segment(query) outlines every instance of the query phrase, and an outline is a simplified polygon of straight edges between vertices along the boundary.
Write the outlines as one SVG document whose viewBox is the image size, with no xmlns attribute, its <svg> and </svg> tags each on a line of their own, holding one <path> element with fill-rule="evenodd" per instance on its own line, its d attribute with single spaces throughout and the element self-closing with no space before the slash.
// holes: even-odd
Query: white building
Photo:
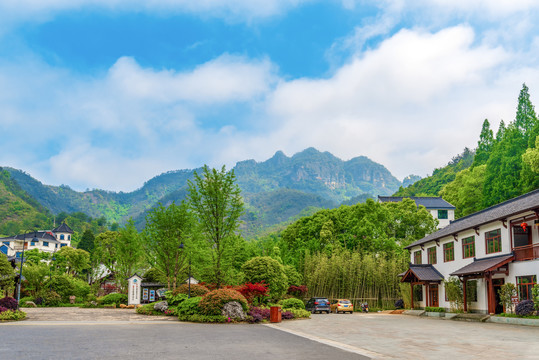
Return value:
<svg viewBox="0 0 539 360">
<path fill-rule="evenodd" d="M 439 221 L 438 230 L 450 224 L 454 220 L 454 216 L 455 206 L 442 199 L 441 197 L 408 197 L 386 196 L 378 196 L 378 202 L 400 202 L 405 198 L 409 198 L 415 202 L 417 206 L 423 206 L 429 211 L 433 218 L 437 219 Z"/>
<path fill-rule="evenodd" d="M 409 282 L 416 295 L 412 305 L 422 307 L 429 306 L 449 308 L 450 304 L 446 299 L 443 281 L 454 275 L 462 281 L 465 297 L 472 295 L 471 309 L 468 309 L 464 300 L 465 311 L 500 313 L 504 307 L 500 304 L 498 290 L 504 283 L 511 282 L 517 286 L 519 300 L 531 298 L 531 288 L 536 284 L 539 271 L 539 189 L 526 194 L 454 221 L 444 228 L 413 243 L 407 247 L 411 254 L 411 263 L 409 268 L 402 276 L 401 282 Z"/>
<path fill-rule="evenodd" d="M 53 253 L 65 246 L 71 246 L 71 239 L 73 231 L 69 226 L 63 223 L 61 225 L 52 230 L 42 230 L 34 232 L 30 232 L 9 237 L 0 238 L 0 251 L 9 257 L 20 257 L 23 249 L 28 250 L 37 249 L 41 251 Z"/>
</svg>

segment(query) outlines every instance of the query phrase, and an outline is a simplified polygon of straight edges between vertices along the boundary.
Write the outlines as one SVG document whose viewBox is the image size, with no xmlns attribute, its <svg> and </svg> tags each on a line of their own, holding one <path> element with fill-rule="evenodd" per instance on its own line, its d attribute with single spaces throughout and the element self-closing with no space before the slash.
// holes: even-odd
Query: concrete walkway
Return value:
<svg viewBox="0 0 539 360">
<path fill-rule="evenodd" d="M 539 328 L 533 327 L 502 324 L 468 322 L 402 315 L 372 313 L 366 314 L 357 313 L 353 314 L 315 314 L 310 321 L 290 321 L 269 326 L 330 345 L 334 344 L 344 349 L 349 348 L 369 357 L 383 359 L 484 359 L 492 360 L 501 359 L 539 359 Z"/>
<path fill-rule="evenodd" d="M 152 316 L 137 314 L 134 309 L 113 309 L 91 308 L 63 307 L 59 308 L 22 308 L 21 310 L 27 313 L 27 319 L 21 322 L 16 322 L 19 324 L 32 324 L 35 322 L 60 323 L 64 324 L 69 323 L 111 323 L 154 322 L 164 321 L 169 322 L 173 321 L 178 322 L 177 316 Z"/>
</svg>

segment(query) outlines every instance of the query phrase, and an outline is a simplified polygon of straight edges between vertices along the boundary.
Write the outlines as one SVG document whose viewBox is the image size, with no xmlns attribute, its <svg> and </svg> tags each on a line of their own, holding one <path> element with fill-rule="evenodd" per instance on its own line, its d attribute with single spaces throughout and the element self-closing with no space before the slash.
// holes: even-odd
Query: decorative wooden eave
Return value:
<svg viewBox="0 0 539 360">
<path fill-rule="evenodd" d="M 458 233 L 454 234 L 453 233 L 453 237 L 456 242 L 458 242 Z"/>
<path fill-rule="evenodd" d="M 435 241 L 437 246 L 440 247 L 440 245 L 439 240 L 437 240 Z"/>
<path fill-rule="evenodd" d="M 474 230 L 477 236 L 478 236 L 481 234 L 479 233 L 480 227 L 475 227 Z"/>
<path fill-rule="evenodd" d="M 502 223 L 503 227 L 507 229 L 507 219 L 502 219 L 500 220 Z"/>
<path fill-rule="evenodd" d="M 424 247 L 422 243 L 421 248 L 421 250 L 424 250 Z"/>
</svg>

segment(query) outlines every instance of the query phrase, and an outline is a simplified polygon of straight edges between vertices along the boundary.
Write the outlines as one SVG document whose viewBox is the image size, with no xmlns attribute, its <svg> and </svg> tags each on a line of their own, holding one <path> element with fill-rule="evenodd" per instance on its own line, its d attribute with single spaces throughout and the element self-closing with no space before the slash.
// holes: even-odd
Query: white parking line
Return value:
<svg viewBox="0 0 539 360">
<path fill-rule="evenodd" d="M 346 351 L 354 353 L 374 359 L 388 359 L 389 357 L 379 353 L 356 347 L 350 345 L 327 339 L 311 335 L 288 329 L 283 328 L 279 326 L 272 324 L 263 324 L 266 326 L 298 336 L 314 341 L 337 348 Z"/>
</svg>

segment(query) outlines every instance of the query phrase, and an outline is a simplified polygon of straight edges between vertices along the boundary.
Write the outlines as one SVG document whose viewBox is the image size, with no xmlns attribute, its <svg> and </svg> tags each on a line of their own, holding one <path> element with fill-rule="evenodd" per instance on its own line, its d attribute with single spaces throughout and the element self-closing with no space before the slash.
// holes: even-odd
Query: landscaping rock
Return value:
<svg viewBox="0 0 539 360">
<path fill-rule="evenodd" d="M 233 301 L 234 302 L 229 302 L 224 305 L 222 311 L 222 315 L 229 318 L 234 319 L 238 319 L 245 320 L 245 314 L 243 310 L 242 306 L 239 302 Z"/>
<path fill-rule="evenodd" d="M 154 310 L 160 311 L 163 312 L 167 310 L 168 309 L 168 305 L 167 301 L 163 301 L 156 303 L 154 306 Z"/>
<path fill-rule="evenodd" d="M 24 303 L 28 306 L 34 307 L 34 308 L 38 306 L 32 301 L 27 301 Z"/>
</svg>

